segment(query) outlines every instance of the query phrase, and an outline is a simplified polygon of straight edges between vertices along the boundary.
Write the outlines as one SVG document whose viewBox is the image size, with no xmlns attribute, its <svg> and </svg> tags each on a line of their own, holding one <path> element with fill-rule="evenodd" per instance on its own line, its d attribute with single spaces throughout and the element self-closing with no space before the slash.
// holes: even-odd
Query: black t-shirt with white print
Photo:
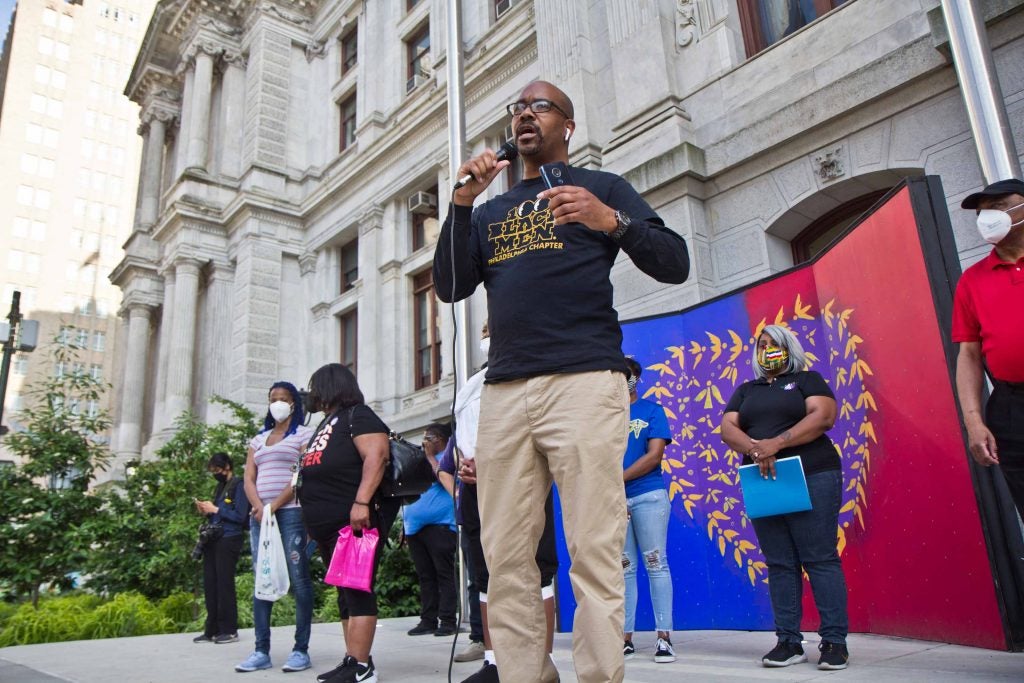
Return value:
<svg viewBox="0 0 1024 683">
<path fill-rule="evenodd" d="M 363 462 L 351 437 L 374 433 L 387 433 L 388 429 L 378 416 L 367 405 L 361 404 L 352 409 L 351 435 L 349 431 L 350 408 L 342 409 L 325 420 L 310 442 L 302 459 L 302 483 L 298 493 L 306 525 L 311 528 L 324 526 L 338 528 L 347 524 L 351 507 L 355 500 L 362 476 Z"/>
</svg>

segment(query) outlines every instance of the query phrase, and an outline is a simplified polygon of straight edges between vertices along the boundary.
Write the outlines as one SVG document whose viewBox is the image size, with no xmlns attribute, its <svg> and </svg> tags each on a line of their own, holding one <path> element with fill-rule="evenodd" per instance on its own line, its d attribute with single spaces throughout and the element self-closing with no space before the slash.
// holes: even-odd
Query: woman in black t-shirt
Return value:
<svg viewBox="0 0 1024 683">
<path fill-rule="evenodd" d="M 374 563 L 378 562 L 390 524 L 380 512 L 376 495 L 389 454 L 388 429 L 376 414 L 367 406 L 353 374 L 345 367 L 336 363 L 323 366 L 311 376 L 306 402 L 307 412 L 323 412 L 325 416 L 301 458 L 301 483 L 299 497 L 304 520 L 310 535 L 317 543 L 324 562 L 330 564 L 340 528 L 350 525 L 355 533 L 371 527 L 377 529 L 381 537 Z M 318 677 L 322 681 L 377 681 L 370 653 L 377 621 L 377 607 L 374 593 L 338 587 L 338 603 L 346 646 L 345 658 L 337 668 Z"/>
<path fill-rule="evenodd" d="M 801 645 L 802 570 L 807 572 L 821 620 L 818 668 L 823 670 L 846 669 L 848 657 L 846 642 L 848 628 L 846 583 L 837 549 L 838 512 L 841 504 L 843 479 L 839 455 L 825 432 L 834 425 L 837 401 L 820 373 L 806 370 L 806 355 L 794 335 L 784 327 L 769 324 L 760 335 L 751 360 L 757 378 L 739 386 L 724 409 L 721 437 L 730 448 L 744 455 L 743 464 L 757 464 L 763 476 L 774 476 L 776 459 L 800 457 L 804 469 L 812 507 L 809 511 L 763 517 L 751 520 L 769 570 L 769 589 L 778 642 L 761 660 L 765 667 L 782 667 L 808 660 Z"/>
</svg>

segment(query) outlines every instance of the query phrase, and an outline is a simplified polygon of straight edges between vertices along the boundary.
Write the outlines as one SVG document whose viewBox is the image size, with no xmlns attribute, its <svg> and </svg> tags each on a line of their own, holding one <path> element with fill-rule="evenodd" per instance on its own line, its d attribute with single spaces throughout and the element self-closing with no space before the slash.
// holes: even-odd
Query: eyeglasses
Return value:
<svg viewBox="0 0 1024 683">
<path fill-rule="evenodd" d="M 554 109 L 561 113 L 567 118 L 572 118 L 566 112 L 557 105 L 551 101 L 546 99 L 536 99 L 531 102 L 518 101 L 507 105 L 507 111 L 514 117 L 521 115 L 528 107 L 533 114 L 541 114 L 546 113 Z"/>
<path fill-rule="evenodd" d="M 423 436 L 423 440 L 433 442 L 442 440 L 441 437 L 434 435 L 430 434 Z"/>
</svg>

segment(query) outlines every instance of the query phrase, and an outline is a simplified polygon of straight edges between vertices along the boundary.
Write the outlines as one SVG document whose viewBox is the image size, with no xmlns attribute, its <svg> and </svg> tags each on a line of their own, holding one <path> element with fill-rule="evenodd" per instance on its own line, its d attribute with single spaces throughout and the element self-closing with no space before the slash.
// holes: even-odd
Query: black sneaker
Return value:
<svg viewBox="0 0 1024 683">
<path fill-rule="evenodd" d="M 491 663 L 485 662 L 482 668 L 461 682 L 464 683 L 500 683 L 497 666 Z"/>
<path fill-rule="evenodd" d="M 214 639 L 213 643 L 219 644 L 223 644 L 237 642 L 239 639 L 237 632 L 236 633 L 224 634 L 217 635 Z"/>
<path fill-rule="evenodd" d="M 197 644 L 206 643 L 213 643 L 215 639 L 215 636 L 206 635 L 205 633 L 193 638 L 192 642 Z"/>
<path fill-rule="evenodd" d="M 320 674 L 316 677 L 317 683 L 324 683 L 333 677 L 349 670 L 354 671 L 357 666 L 357 662 L 354 657 L 346 654 L 342 661 L 338 666 L 331 670 Z"/>
<path fill-rule="evenodd" d="M 378 679 L 373 662 L 372 656 L 368 658 L 368 662 L 366 665 L 360 664 L 350 656 L 346 656 L 345 660 L 340 668 L 339 672 L 327 679 L 322 683 L 376 683 Z"/>
<path fill-rule="evenodd" d="M 454 624 L 443 624 L 433 632 L 436 637 L 446 637 L 454 635 L 458 632 Z"/>
<path fill-rule="evenodd" d="M 774 648 L 762 658 L 762 664 L 766 667 L 786 667 L 795 664 L 808 661 L 800 642 L 789 642 L 780 640 Z"/>
<path fill-rule="evenodd" d="M 671 639 L 659 637 L 657 643 L 654 659 L 655 663 L 670 663 L 676 661 L 676 656 L 670 640 Z"/>
<path fill-rule="evenodd" d="M 819 645 L 819 650 L 821 653 L 817 666 L 821 670 L 841 670 L 847 668 L 849 656 L 848 650 L 846 644 L 841 644 L 822 641 Z"/>
<path fill-rule="evenodd" d="M 635 655 L 636 651 L 634 646 L 631 640 L 625 640 L 623 647 L 623 655 L 625 660 L 632 659 Z"/>
<path fill-rule="evenodd" d="M 414 627 L 407 632 L 407 635 L 414 636 L 431 634 L 438 630 L 437 624 L 431 624 L 421 621 Z"/>
</svg>

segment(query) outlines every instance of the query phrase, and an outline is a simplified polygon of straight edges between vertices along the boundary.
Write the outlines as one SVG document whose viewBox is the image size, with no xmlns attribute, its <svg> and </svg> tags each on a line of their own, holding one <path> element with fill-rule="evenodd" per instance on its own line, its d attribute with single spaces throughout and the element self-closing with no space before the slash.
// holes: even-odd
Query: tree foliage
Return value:
<svg viewBox="0 0 1024 683">
<path fill-rule="evenodd" d="M 229 408 L 230 420 L 208 425 L 191 413 L 184 413 L 174 422 L 175 435 L 156 452 L 156 459 L 140 463 L 124 483 L 123 489 L 105 493 L 104 513 L 88 526 L 96 545 L 89 562 L 90 586 L 112 592 L 135 591 L 152 598 L 164 597 L 180 590 L 202 595 L 202 565 L 188 556 L 197 539 L 198 527 L 202 521 L 192 502 L 194 498 L 211 499 L 215 484 L 205 468 L 210 456 L 219 450 L 232 456 L 237 476 L 241 476 L 248 442 L 257 431 L 256 415 L 243 405 L 215 396 L 214 401 Z"/>
<path fill-rule="evenodd" d="M 99 436 L 109 428 L 110 422 L 107 412 L 96 409 L 107 386 L 82 371 L 70 372 L 78 366 L 78 347 L 55 340 L 48 348 L 51 364 L 60 371 L 28 389 L 29 407 L 19 415 L 26 430 L 4 436 L 5 445 L 22 460 L 20 466 L 0 469 L 0 573 L 8 592 L 37 603 L 39 586 L 46 583 L 59 589 L 73 583 L 72 572 L 83 569 L 88 551 L 88 537 L 81 532 L 83 523 L 95 516 L 100 508 L 100 498 L 88 490 L 95 473 L 109 462 L 109 452 Z"/>
</svg>

